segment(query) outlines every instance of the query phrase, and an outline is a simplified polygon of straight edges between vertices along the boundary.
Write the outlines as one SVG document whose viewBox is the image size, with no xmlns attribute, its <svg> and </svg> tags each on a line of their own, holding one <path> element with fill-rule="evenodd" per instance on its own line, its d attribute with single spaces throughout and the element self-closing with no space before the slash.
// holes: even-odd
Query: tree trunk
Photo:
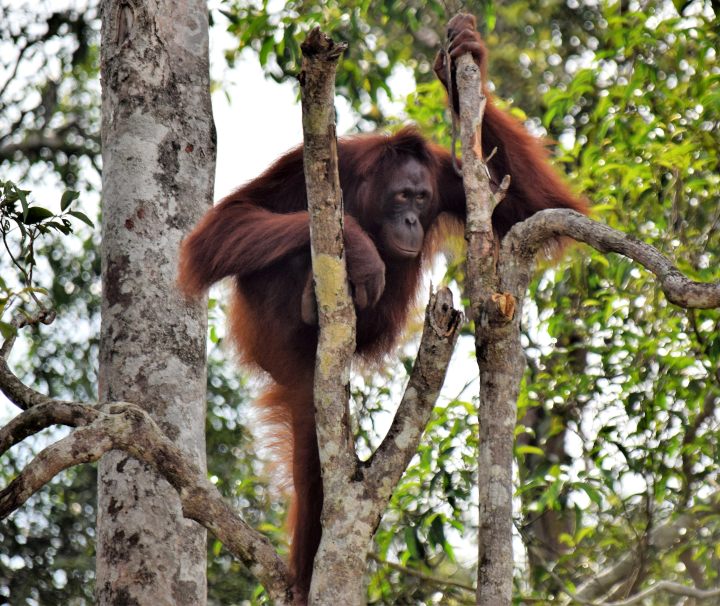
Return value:
<svg viewBox="0 0 720 606">
<path fill-rule="evenodd" d="M 208 27 L 207 7 L 202 0 L 129 2 L 101 1 L 102 34 L 101 69 L 103 92 L 102 113 L 103 182 L 102 241 L 103 294 L 100 357 L 100 401 L 121 400 L 140 404 L 147 409 L 169 437 L 205 468 L 206 308 L 204 300 L 188 307 L 175 288 L 178 247 L 183 236 L 211 204 L 215 163 L 215 136 L 209 92 Z M 196 606 L 206 604 L 206 533 L 199 525 L 183 518 L 177 493 L 155 471 L 118 451 L 106 455 L 100 463 L 98 485 L 97 604 L 184 604 Z"/>
</svg>

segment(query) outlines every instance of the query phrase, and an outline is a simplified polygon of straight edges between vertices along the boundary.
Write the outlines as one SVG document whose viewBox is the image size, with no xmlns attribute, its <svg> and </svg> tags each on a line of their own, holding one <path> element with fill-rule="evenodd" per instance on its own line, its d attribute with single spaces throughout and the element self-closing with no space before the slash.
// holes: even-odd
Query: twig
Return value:
<svg viewBox="0 0 720 606">
<path fill-rule="evenodd" d="M 451 587 L 474 593 L 476 588 L 474 586 L 438 577 L 424 573 L 416 569 L 388 561 L 381 558 L 374 553 L 370 553 L 367 557 L 382 565 L 402 573 L 405 575 L 412 576 L 435 585 L 442 587 Z"/>
<path fill-rule="evenodd" d="M 693 598 L 703 600 L 720 596 L 720 588 L 705 590 L 669 581 L 659 581 L 655 585 L 624 600 L 599 604 L 598 606 L 630 606 L 638 604 L 657 593 L 664 592 L 674 595 Z"/>
</svg>

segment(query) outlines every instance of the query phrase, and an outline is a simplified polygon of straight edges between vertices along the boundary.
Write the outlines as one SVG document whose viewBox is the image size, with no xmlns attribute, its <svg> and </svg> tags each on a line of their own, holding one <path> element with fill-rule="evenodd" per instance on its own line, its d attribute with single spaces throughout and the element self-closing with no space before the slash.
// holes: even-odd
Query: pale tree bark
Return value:
<svg viewBox="0 0 720 606">
<path fill-rule="evenodd" d="M 189 305 L 175 289 L 177 253 L 182 237 L 211 204 L 215 156 L 215 140 L 209 90 L 208 21 L 206 4 L 201 0 L 177 3 L 164 0 L 112 2 L 101 2 L 102 34 L 101 71 L 103 92 L 102 111 L 103 183 L 102 248 L 103 288 L 99 393 L 101 402 L 119 400 L 142 403 L 168 437 L 183 449 L 194 464 L 205 470 L 204 432 L 206 375 L 205 352 L 206 313 L 204 300 Z M 98 604 L 174 604 L 203 605 L 206 601 L 206 531 L 195 522 L 184 518 L 177 492 L 154 470 L 123 452 L 115 451 L 104 456 L 100 462 L 98 484 L 97 595 Z"/>
<path fill-rule="evenodd" d="M 467 210 L 465 236 L 468 244 L 466 290 L 475 327 L 475 345 L 480 378 L 478 414 L 479 424 L 478 469 L 479 508 L 477 604 L 510 605 L 512 598 L 513 551 L 512 546 L 512 479 L 514 432 L 516 421 L 516 402 L 525 365 L 520 340 L 520 310 L 528 281 L 512 289 L 504 283 L 504 277 L 496 266 L 496 244 L 491 215 L 509 185 L 509 177 L 505 176 L 496 195 L 492 193 L 489 174 L 482 155 L 481 127 L 486 103 L 480 69 L 469 53 L 458 58 L 456 73 L 458 91 L 460 136 L 463 156 L 462 168 Z"/>
<path fill-rule="evenodd" d="M 347 479 L 353 475 L 356 463 L 348 410 L 350 366 L 355 349 L 355 309 L 349 292 L 342 232 L 344 213 L 339 179 L 334 111 L 334 86 L 337 61 L 348 45 L 335 43 L 315 28 L 302 45 L 303 59 L 301 76 L 304 143 L 303 157 L 310 218 L 311 254 L 318 314 L 319 338 L 314 377 L 314 405 L 324 492 L 322 517 L 323 535 L 316 558 L 309 599 L 310 604 L 337 603 L 340 594 L 346 604 L 362 603 L 364 596 L 362 575 L 356 573 L 365 566 L 365 554 L 369 540 L 363 533 L 343 532 L 338 527 L 338 520 L 346 514 L 345 497 L 348 493 Z"/>
<path fill-rule="evenodd" d="M 323 533 L 315 560 L 309 602 L 315 606 L 362 605 L 366 603 L 365 575 L 368 547 L 393 490 L 416 450 L 423 430 L 439 394 L 458 334 L 461 316 L 452 306 L 452 297 L 447 288 L 430 297 L 419 351 L 407 388 L 387 437 L 369 461 L 362 463 L 355 452 L 348 410 L 350 364 L 355 345 L 355 314 L 347 283 L 342 234 L 343 210 L 338 176 L 333 102 L 336 61 L 344 49 L 314 29 L 303 46 L 303 71 L 300 78 L 303 92 L 304 163 L 310 213 L 313 269 L 320 328 L 314 383 L 315 412 L 324 491 L 322 518 Z"/>
</svg>

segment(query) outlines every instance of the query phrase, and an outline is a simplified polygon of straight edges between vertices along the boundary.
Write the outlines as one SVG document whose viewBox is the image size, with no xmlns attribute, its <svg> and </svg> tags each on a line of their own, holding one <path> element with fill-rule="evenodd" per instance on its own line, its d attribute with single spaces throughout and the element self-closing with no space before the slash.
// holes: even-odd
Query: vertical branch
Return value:
<svg viewBox="0 0 720 606">
<path fill-rule="evenodd" d="M 323 484 L 324 499 L 322 515 L 323 539 L 338 534 L 338 525 L 346 509 L 343 499 L 348 493 L 348 480 L 353 475 L 356 462 L 348 409 L 350 365 L 355 349 L 356 317 L 348 286 L 343 239 L 343 209 L 337 162 L 337 147 L 334 116 L 334 85 L 337 61 L 347 45 L 335 43 L 315 28 L 302 45 L 303 65 L 301 74 L 303 127 L 304 133 L 304 164 L 310 221 L 312 263 L 320 331 L 315 367 L 314 390 L 315 417 Z M 322 540 L 316 558 L 322 573 L 313 575 L 310 603 L 333 603 L 335 593 L 351 595 L 358 599 L 363 598 L 362 581 L 354 589 L 343 583 L 338 587 L 337 581 L 349 567 L 339 564 L 349 557 L 361 557 L 353 568 L 365 564 L 364 552 L 347 554 L 347 546 L 334 541 Z M 346 603 L 355 603 L 349 597 Z"/>
<path fill-rule="evenodd" d="M 347 45 L 336 44 L 315 28 L 303 44 L 303 66 L 301 75 L 304 142 L 304 163 L 310 220 L 312 265 L 314 277 L 320 332 L 316 361 L 314 395 L 318 436 L 323 473 L 338 462 L 332 459 L 352 451 L 352 443 L 347 415 L 347 404 L 350 362 L 355 348 L 355 313 L 348 286 L 343 239 L 343 209 L 337 164 L 337 147 L 334 117 L 334 84 L 337 61 Z M 326 445 L 344 443 L 349 447 L 344 451 L 333 449 L 334 455 L 330 455 Z"/>
<path fill-rule="evenodd" d="M 493 196 L 490 187 L 489 173 L 482 154 L 482 121 L 487 100 L 483 90 L 482 75 L 479 67 L 469 53 L 460 57 L 457 62 L 456 73 L 458 93 L 463 182 L 466 195 L 466 217 L 465 238 L 468 244 L 466 289 L 470 301 L 472 318 L 477 326 L 481 316 L 482 302 L 495 292 L 496 279 L 493 253 L 496 248 L 492 226 Z"/>
<path fill-rule="evenodd" d="M 477 604 L 510 605 L 512 597 L 512 474 L 514 429 L 516 421 L 516 401 L 524 367 L 519 338 L 519 319 L 515 313 L 515 303 L 524 293 L 498 294 L 501 277 L 496 266 L 496 252 L 499 247 L 495 240 L 492 224 L 492 216 L 496 202 L 490 187 L 489 171 L 482 157 L 481 127 L 486 103 L 480 68 L 469 53 L 458 58 L 456 65 L 461 145 L 463 157 L 463 177 L 467 209 L 465 237 L 468 243 L 466 289 L 475 326 L 476 353 L 480 374 L 478 478 L 479 494 L 479 549 L 477 595 Z"/>
</svg>

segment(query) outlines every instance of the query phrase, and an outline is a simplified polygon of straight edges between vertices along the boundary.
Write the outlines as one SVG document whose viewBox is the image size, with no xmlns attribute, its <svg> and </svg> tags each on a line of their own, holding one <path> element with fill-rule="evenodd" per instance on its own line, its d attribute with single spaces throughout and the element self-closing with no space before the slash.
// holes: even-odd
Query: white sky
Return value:
<svg viewBox="0 0 720 606">
<path fill-rule="evenodd" d="M 222 51 L 213 52 L 213 79 L 232 83 L 217 91 L 212 96 L 218 144 L 215 190 L 215 200 L 219 199 L 241 184 L 260 174 L 271 162 L 285 151 L 303 141 L 300 104 L 292 83 L 280 84 L 265 78 L 256 58 L 246 54 L 233 71 L 224 67 Z M 231 101 L 225 96 L 226 90 Z"/>
</svg>

